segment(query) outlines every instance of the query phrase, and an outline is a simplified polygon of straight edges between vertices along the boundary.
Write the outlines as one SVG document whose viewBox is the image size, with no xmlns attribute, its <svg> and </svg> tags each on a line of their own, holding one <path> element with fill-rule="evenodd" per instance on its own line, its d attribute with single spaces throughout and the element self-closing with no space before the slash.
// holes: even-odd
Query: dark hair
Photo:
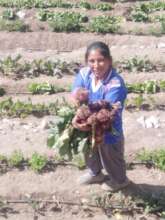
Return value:
<svg viewBox="0 0 165 220">
<path fill-rule="evenodd" d="M 92 50 L 96 50 L 98 49 L 100 51 L 101 55 L 102 55 L 107 58 L 111 58 L 110 59 L 112 58 L 110 52 L 108 45 L 103 42 L 99 41 L 98 41 L 91 43 L 87 48 L 85 55 L 85 60 L 87 63 L 88 57 L 89 55 Z"/>
</svg>

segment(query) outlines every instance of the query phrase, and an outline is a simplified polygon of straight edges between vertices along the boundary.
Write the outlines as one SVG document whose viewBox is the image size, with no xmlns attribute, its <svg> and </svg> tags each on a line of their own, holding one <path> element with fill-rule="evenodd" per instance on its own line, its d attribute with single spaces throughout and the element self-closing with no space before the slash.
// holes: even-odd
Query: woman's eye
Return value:
<svg viewBox="0 0 165 220">
<path fill-rule="evenodd" d="M 94 63 L 96 61 L 92 60 L 87 61 L 90 63 Z"/>
</svg>

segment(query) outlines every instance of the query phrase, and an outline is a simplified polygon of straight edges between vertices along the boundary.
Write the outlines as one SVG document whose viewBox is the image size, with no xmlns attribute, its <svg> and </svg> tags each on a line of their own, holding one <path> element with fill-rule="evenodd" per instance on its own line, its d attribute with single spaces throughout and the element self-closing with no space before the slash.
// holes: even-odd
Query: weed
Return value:
<svg viewBox="0 0 165 220">
<path fill-rule="evenodd" d="M 36 152 L 34 153 L 33 154 L 30 160 L 29 159 L 29 164 L 32 170 L 36 171 L 37 172 L 41 172 L 43 170 L 47 163 L 47 157 L 39 154 Z"/>
<path fill-rule="evenodd" d="M 137 159 L 144 162 L 153 162 L 157 168 L 158 168 L 163 171 L 165 171 L 165 151 L 162 147 L 162 149 L 152 151 L 148 151 L 144 149 L 142 150 L 137 155 Z"/>
<path fill-rule="evenodd" d="M 134 98 L 133 101 L 134 105 L 140 110 L 141 109 L 143 104 L 145 100 L 146 99 L 144 99 L 142 94 L 138 95 L 140 96 Z"/>
<path fill-rule="evenodd" d="M 21 164 L 24 160 L 23 153 L 19 150 L 17 150 L 13 152 L 8 160 L 10 166 L 14 166 L 17 167 L 21 165 Z"/>
<path fill-rule="evenodd" d="M 0 31 L 10 31 L 8 32 L 16 31 L 25 32 L 29 31 L 29 26 L 23 23 L 23 21 L 19 20 L 10 20 L 0 19 Z"/>
</svg>

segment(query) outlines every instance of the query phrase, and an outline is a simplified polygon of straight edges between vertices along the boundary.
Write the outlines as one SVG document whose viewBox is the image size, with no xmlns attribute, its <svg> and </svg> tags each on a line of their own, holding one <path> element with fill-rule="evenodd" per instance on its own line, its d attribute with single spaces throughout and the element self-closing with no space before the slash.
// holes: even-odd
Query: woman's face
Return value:
<svg viewBox="0 0 165 220">
<path fill-rule="evenodd" d="M 98 79 L 102 79 L 106 76 L 107 72 L 110 68 L 112 64 L 112 62 L 110 58 L 104 57 L 100 52 L 98 48 L 97 50 L 93 50 L 89 53 L 87 61 L 88 66 L 89 66 L 96 77 Z"/>
</svg>

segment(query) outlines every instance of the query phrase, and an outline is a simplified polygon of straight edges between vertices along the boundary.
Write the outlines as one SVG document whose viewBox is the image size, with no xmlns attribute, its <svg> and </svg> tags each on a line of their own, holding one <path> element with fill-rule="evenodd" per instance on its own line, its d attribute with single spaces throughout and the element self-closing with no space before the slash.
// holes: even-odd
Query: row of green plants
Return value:
<svg viewBox="0 0 165 220">
<path fill-rule="evenodd" d="M 5 117 L 3 116 L 12 117 L 19 117 L 23 118 L 28 116 L 29 115 L 33 115 L 37 117 L 42 117 L 45 115 L 55 115 L 57 114 L 57 110 L 61 107 L 60 106 L 65 104 L 65 102 L 61 103 L 60 103 L 57 101 L 48 105 L 44 104 L 33 104 L 31 100 L 27 101 L 29 102 L 24 102 L 17 100 L 18 101 L 13 101 L 11 97 L 10 98 L 0 101 L 0 117 Z"/>
<path fill-rule="evenodd" d="M 127 86 L 128 92 L 133 93 L 141 93 L 150 94 L 154 94 L 158 92 L 164 92 L 165 90 L 165 81 L 163 80 L 158 81 L 154 80 L 149 80 L 151 81 L 146 81 L 143 83 L 139 83 L 129 84 L 125 85 Z"/>
<path fill-rule="evenodd" d="M 59 61 L 61 60 L 53 61 L 40 59 L 36 59 L 32 61 L 23 61 L 21 55 L 17 55 L 17 56 L 13 58 L 9 56 L 1 60 L 0 61 L 0 73 L 5 76 L 8 76 L 16 78 L 31 77 L 31 78 L 36 77 L 37 77 L 41 74 L 44 75 L 62 77 L 64 73 L 65 74 L 74 74 L 76 70 L 78 70 L 80 66 L 80 64 L 73 62 Z"/>
<path fill-rule="evenodd" d="M 29 115 L 33 115 L 37 117 L 42 117 L 46 115 L 57 115 L 58 110 L 63 106 L 64 106 L 68 105 L 67 101 L 64 99 L 61 101 L 58 100 L 47 105 L 38 103 L 39 104 L 33 104 L 31 100 L 27 101 L 28 102 L 18 101 L 20 100 L 15 101 L 10 97 L 0 101 L 0 117 L 19 117 L 23 118 L 28 116 Z M 154 110 L 154 109 L 165 110 L 165 105 L 157 103 L 154 97 L 150 96 L 146 97 L 144 97 L 142 93 L 137 96 L 133 97 L 126 100 L 125 105 L 126 110 Z"/>
<path fill-rule="evenodd" d="M 146 82 L 142 83 L 126 84 L 127 88 L 129 93 L 141 93 L 150 94 L 154 94 L 158 92 L 164 92 L 165 90 L 165 81 L 163 80 L 158 81 L 152 80 L 148 81 L 144 81 Z M 29 83 L 28 90 L 33 94 L 43 94 L 45 93 L 52 94 L 60 92 L 67 92 L 71 91 L 71 86 L 66 88 L 62 87 L 60 88 L 59 86 L 48 83 L 31 83 L 30 85 Z"/>
<path fill-rule="evenodd" d="M 38 12 L 37 16 L 39 20 L 44 21 L 48 21 L 49 24 L 53 31 L 60 32 L 64 32 L 62 31 L 69 32 L 81 32 L 79 31 L 87 32 L 108 33 L 113 33 L 119 30 L 120 27 L 121 17 L 117 16 L 109 16 L 103 15 L 94 17 L 89 20 L 89 18 L 85 15 L 75 12 L 54 12 L 46 10 L 42 10 Z M 88 22 L 88 24 L 83 24 L 84 22 Z"/>
<path fill-rule="evenodd" d="M 45 83 L 32 83 L 28 85 L 28 91 L 32 93 L 33 94 L 53 94 L 63 92 L 67 92 L 71 91 L 71 89 L 68 85 L 68 87 L 59 87 L 61 86 L 51 84 L 47 82 L 43 82 Z"/>
<path fill-rule="evenodd" d="M 0 30 L 3 31 L 10 31 L 8 32 L 15 31 L 26 32 L 30 31 L 30 29 L 29 25 L 25 24 L 23 20 L 19 19 L 18 15 L 17 17 L 17 11 L 19 10 L 7 9 L 5 10 L 4 10 L 0 16 Z"/>
<path fill-rule="evenodd" d="M 101 11 L 105 11 L 112 10 L 112 4 L 108 3 L 99 3 L 93 4 L 83 0 L 77 3 L 69 2 L 70 1 L 56 0 L 46 0 L 48 1 L 40 0 L 4 0 L 0 0 L 0 6 L 3 7 L 9 7 L 14 8 L 12 7 L 19 8 L 82 8 L 90 10 L 91 9 L 96 9 Z"/>
<path fill-rule="evenodd" d="M 154 94 L 160 92 L 164 92 L 165 90 L 165 81 L 163 80 L 158 81 L 154 80 L 149 80 L 151 81 L 146 81 L 142 83 L 126 84 L 129 94 L 130 93 L 149 94 Z M 65 86 L 61 87 L 57 85 L 53 85 L 53 84 L 46 82 L 42 82 L 44 83 L 32 83 L 28 85 L 28 91 L 33 94 L 52 94 L 64 92 L 70 92 L 71 90 L 71 86 Z M 0 96 L 2 96 L 6 94 L 5 89 L 1 88 L 0 89 Z"/>
<path fill-rule="evenodd" d="M 31 169 L 36 172 L 41 172 L 45 169 L 48 164 L 48 157 L 47 157 L 44 155 L 38 154 L 40 153 L 34 152 L 31 157 L 32 158 L 27 158 L 25 159 L 22 152 L 20 150 L 16 150 L 9 156 L 11 157 L 3 156 L 5 155 L 0 155 L 0 172 L 4 172 L 8 169 L 10 169 L 14 167 L 17 168 L 24 169 L 25 166 L 30 168 Z"/>
<path fill-rule="evenodd" d="M 138 110 L 136 111 L 145 110 L 143 111 L 147 110 L 148 111 L 155 110 L 160 109 L 158 110 L 164 111 L 165 109 L 165 105 L 162 103 L 158 103 L 156 99 L 155 97 L 154 99 L 154 97 L 150 95 L 138 94 L 137 96 L 129 98 L 125 101 L 125 109 L 129 111 L 131 111 Z"/>
<path fill-rule="evenodd" d="M 21 55 L 16 55 L 18 56 L 14 57 L 9 56 L 5 58 L 0 60 L 0 74 L 16 78 L 31 77 L 37 77 L 41 74 L 50 76 L 54 76 L 61 77 L 65 75 L 63 74 L 67 74 L 74 75 L 76 71 L 77 72 L 82 65 L 79 63 L 73 62 L 59 61 L 61 60 L 53 61 L 41 59 L 38 60 L 36 59 L 32 61 L 28 61 L 22 60 L 22 59 Z M 146 72 L 161 71 L 165 71 L 165 64 L 162 63 L 158 64 L 154 64 L 146 57 L 143 58 L 135 56 L 135 57 L 121 61 L 118 61 L 114 62 L 114 66 L 118 69 L 119 72 L 125 71 L 132 72 Z"/>
<path fill-rule="evenodd" d="M 150 1 L 152 2 L 142 3 L 141 3 L 137 5 L 134 7 L 133 8 L 131 12 L 131 17 L 130 15 L 131 20 L 138 22 L 148 22 L 153 20 L 153 16 L 150 16 L 151 13 L 157 11 L 161 11 L 165 10 L 165 2 L 163 1 Z M 163 18 L 164 21 L 164 16 L 157 16 L 158 20 L 161 20 Z"/>
<path fill-rule="evenodd" d="M 29 32 L 30 30 L 30 29 L 29 25 L 25 24 L 23 21 L 18 19 L 14 20 L 9 20 L 1 18 L 0 19 L 0 31 L 5 31 L 12 32 L 16 31 L 23 32 Z"/>
<path fill-rule="evenodd" d="M 126 59 L 122 61 L 116 61 L 114 65 L 116 66 L 119 71 L 120 72 L 124 71 L 135 72 L 145 72 L 160 71 L 164 71 L 165 69 L 165 64 L 160 65 L 158 64 L 154 64 L 149 60 L 147 56 L 143 57 L 143 58 L 136 56 L 133 57 L 129 59 Z"/>
<path fill-rule="evenodd" d="M 163 148 L 155 150 L 150 151 L 145 149 L 143 149 L 139 152 L 137 153 L 136 157 L 139 161 L 144 162 L 146 162 L 154 164 L 155 167 L 163 171 L 165 171 L 165 149 Z"/>
</svg>

